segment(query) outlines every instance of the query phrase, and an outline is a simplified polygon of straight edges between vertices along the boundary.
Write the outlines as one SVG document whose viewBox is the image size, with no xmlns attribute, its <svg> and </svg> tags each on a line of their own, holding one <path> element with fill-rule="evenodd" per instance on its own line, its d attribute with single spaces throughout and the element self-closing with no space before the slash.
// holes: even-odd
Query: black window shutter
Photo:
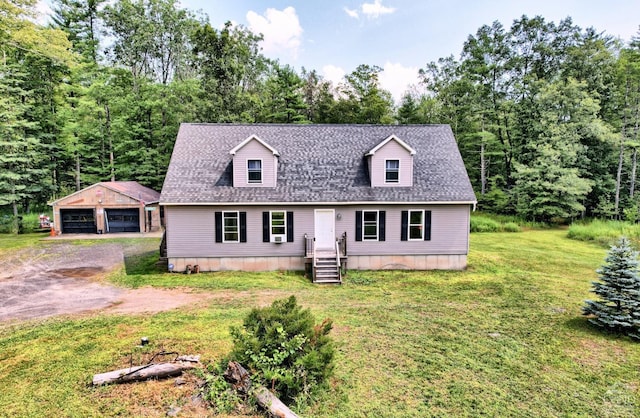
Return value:
<svg viewBox="0 0 640 418">
<path fill-rule="evenodd" d="M 286 212 L 286 220 L 287 238 L 287 242 L 294 242 L 294 212 L 290 211 Z"/>
<path fill-rule="evenodd" d="M 424 240 L 428 242 L 431 238 L 431 211 L 425 211 L 424 218 Z"/>
<path fill-rule="evenodd" d="M 240 242 L 247 242 L 247 216 L 246 212 L 239 212 L 239 234 Z"/>
<path fill-rule="evenodd" d="M 402 211 L 401 214 L 401 241 L 407 241 L 408 239 L 408 211 Z"/>
<path fill-rule="evenodd" d="M 363 217 L 362 211 L 356 211 L 356 218 L 355 223 L 356 221 L 355 230 L 355 241 L 362 241 L 362 215 Z"/>
<path fill-rule="evenodd" d="M 222 223 L 222 212 L 215 212 L 215 242 L 219 243 L 223 241 L 222 238 L 222 232 L 223 228 Z"/>
<path fill-rule="evenodd" d="M 385 241 L 386 233 L 386 224 L 385 226 L 386 218 L 386 212 L 384 211 L 379 211 L 378 220 L 379 224 L 378 229 L 378 240 L 381 241 Z"/>
<path fill-rule="evenodd" d="M 270 240 L 270 219 L 269 212 L 264 211 L 262 214 L 263 228 L 263 242 L 269 242 Z"/>
</svg>

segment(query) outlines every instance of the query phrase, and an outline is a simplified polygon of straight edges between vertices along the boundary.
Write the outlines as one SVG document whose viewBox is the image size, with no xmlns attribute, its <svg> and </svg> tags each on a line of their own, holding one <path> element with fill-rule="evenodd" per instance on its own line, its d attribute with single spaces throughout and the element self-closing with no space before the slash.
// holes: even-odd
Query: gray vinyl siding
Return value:
<svg viewBox="0 0 640 418">
<path fill-rule="evenodd" d="M 353 255 L 385 255 L 452 254 L 468 254 L 470 205 L 437 205 L 375 206 L 365 207 L 351 207 L 345 211 L 341 224 L 342 229 L 336 226 L 338 232 L 346 228 L 348 236 L 348 254 Z M 385 241 L 355 241 L 355 210 L 386 210 L 385 235 Z M 405 210 L 431 210 L 431 239 L 427 241 L 401 241 L 401 212 Z"/>
<path fill-rule="evenodd" d="M 276 187 L 277 163 L 277 157 L 274 156 L 273 153 L 256 140 L 251 140 L 244 146 L 238 150 L 233 158 L 233 181 L 234 187 Z M 262 160 L 262 183 L 249 183 L 247 176 L 247 160 Z"/>
<path fill-rule="evenodd" d="M 336 213 L 336 234 L 338 238 L 346 231 L 348 239 L 348 255 L 378 255 L 467 254 L 469 243 L 469 227 L 470 205 L 377 205 L 355 206 L 250 206 L 165 206 L 165 215 L 167 223 L 167 249 L 169 257 L 237 257 L 304 256 L 304 235 L 314 236 L 314 210 L 320 208 L 333 208 Z M 262 212 L 271 210 L 294 211 L 294 242 L 272 243 L 264 243 L 262 237 Z M 215 243 L 215 211 L 241 211 L 247 213 L 247 243 Z M 386 210 L 386 241 L 355 241 L 355 210 Z M 431 241 L 401 241 L 401 214 L 402 210 L 431 210 Z"/>
<path fill-rule="evenodd" d="M 383 146 L 372 155 L 369 166 L 372 187 L 409 187 L 413 185 L 413 156 L 403 147 L 394 140 L 391 140 Z M 399 160 L 399 179 L 398 183 L 385 183 L 385 161 L 390 159 L 395 160 Z"/>
</svg>

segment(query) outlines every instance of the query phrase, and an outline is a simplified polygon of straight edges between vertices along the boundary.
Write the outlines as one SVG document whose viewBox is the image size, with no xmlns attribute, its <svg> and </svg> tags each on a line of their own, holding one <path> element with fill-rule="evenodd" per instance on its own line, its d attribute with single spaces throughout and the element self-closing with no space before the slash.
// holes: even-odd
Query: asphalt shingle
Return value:
<svg viewBox="0 0 640 418">
<path fill-rule="evenodd" d="M 290 202 L 294 203 L 335 202 L 475 202 L 476 199 L 454 137 L 449 125 L 292 125 L 270 124 L 181 124 L 159 201 L 165 204 L 196 203 L 251 203 Z M 232 187 L 232 155 L 228 152 L 252 134 L 279 151 L 278 180 L 275 188 Z M 393 134 L 415 149 L 413 187 L 371 187 L 366 166 L 365 154 Z"/>
</svg>

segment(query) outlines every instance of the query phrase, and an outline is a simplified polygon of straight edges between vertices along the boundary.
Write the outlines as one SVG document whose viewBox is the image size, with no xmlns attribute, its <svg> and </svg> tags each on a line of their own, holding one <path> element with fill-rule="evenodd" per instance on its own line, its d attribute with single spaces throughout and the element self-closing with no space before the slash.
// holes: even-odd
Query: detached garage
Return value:
<svg viewBox="0 0 640 418">
<path fill-rule="evenodd" d="M 121 182 L 103 182 L 95 184 L 51 203 L 53 207 L 53 226 L 57 234 L 84 233 L 151 232 L 160 230 L 162 224 L 159 204 L 159 193 L 134 181 L 125 181 Z"/>
</svg>

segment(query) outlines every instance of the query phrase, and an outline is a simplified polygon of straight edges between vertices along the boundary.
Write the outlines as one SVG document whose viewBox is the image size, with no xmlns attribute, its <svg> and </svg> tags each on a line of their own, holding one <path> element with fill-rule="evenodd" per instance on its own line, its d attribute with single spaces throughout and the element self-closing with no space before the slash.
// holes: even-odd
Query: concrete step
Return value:
<svg viewBox="0 0 640 418">
<path fill-rule="evenodd" d="M 338 279 L 321 279 L 319 280 L 315 280 L 314 283 L 319 284 L 341 284 L 342 282 Z"/>
</svg>

